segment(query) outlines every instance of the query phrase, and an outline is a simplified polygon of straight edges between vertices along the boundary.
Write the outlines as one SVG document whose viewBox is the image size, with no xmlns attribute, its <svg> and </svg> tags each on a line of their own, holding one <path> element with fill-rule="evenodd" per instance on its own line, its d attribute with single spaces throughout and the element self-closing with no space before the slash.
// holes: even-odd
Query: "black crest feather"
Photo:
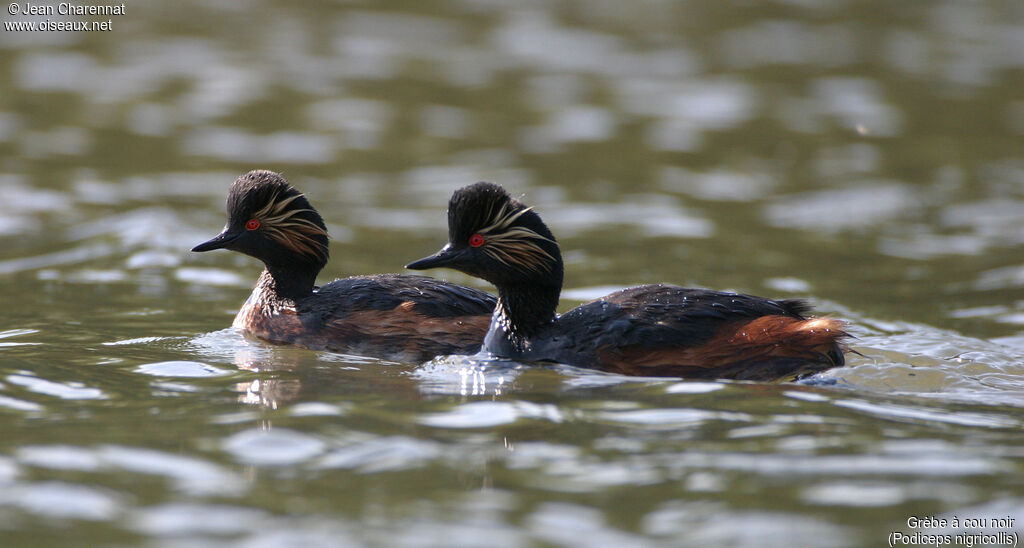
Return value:
<svg viewBox="0 0 1024 548">
<path fill-rule="evenodd" d="M 502 186 L 488 182 L 478 182 L 456 190 L 449 201 L 448 216 L 449 238 L 452 243 L 466 242 L 471 235 L 494 223 L 496 215 L 506 207 L 512 212 L 516 212 L 526 209 L 525 205 L 512 198 Z"/>
<path fill-rule="evenodd" d="M 550 231 L 537 214 L 531 208 L 512 198 L 501 186 L 486 182 L 479 182 L 456 190 L 449 203 L 449 242 L 456 248 L 466 247 L 474 233 L 483 237 L 479 250 L 496 262 L 527 277 L 540 276 L 561 284 L 561 258 L 557 243 Z M 496 270 L 491 281 L 503 276 Z"/>
<path fill-rule="evenodd" d="M 260 221 L 262 231 L 268 239 L 288 248 L 300 257 L 324 265 L 328 258 L 328 234 L 323 220 L 303 194 L 289 184 L 280 174 L 266 170 L 253 170 L 241 176 L 231 185 L 227 201 L 229 225 L 238 230 L 243 230 L 246 222 L 254 218 Z"/>
</svg>

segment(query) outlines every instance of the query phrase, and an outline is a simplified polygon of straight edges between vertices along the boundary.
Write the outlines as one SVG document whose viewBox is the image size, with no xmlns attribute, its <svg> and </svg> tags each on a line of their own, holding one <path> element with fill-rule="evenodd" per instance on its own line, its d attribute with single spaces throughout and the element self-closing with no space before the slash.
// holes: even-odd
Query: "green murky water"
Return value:
<svg viewBox="0 0 1024 548">
<path fill-rule="evenodd" d="M 0 32 L 0 497 L 0 545 L 301 546 L 880 546 L 893 534 L 986 535 L 998 546 L 1024 534 L 1024 13 L 1018 2 L 528 2 L 250 2 L 131 2 L 125 15 L 75 20 L 111 20 L 110 32 Z M 851 320 L 858 357 L 807 386 L 632 379 L 562 368 L 477 367 L 455 358 L 428 364 L 398 364 L 249 342 L 227 327 L 260 270 L 251 259 L 229 253 L 191 254 L 187 250 L 222 227 L 224 193 L 235 176 L 255 167 L 282 171 L 323 212 L 332 234 L 332 261 L 321 279 L 392 270 L 437 248 L 445 240 L 444 206 L 452 189 L 480 179 L 498 181 L 537 207 L 559 238 L 568 261 L 564 308 L 622 286 L 661 281 L 813 300 L 821 312 Z M 987 523 L 908 526 L 908 517 L 985 518 Z M 73 17 L 4 15 L 4 23 L 60 21 Z"/>
</svg>

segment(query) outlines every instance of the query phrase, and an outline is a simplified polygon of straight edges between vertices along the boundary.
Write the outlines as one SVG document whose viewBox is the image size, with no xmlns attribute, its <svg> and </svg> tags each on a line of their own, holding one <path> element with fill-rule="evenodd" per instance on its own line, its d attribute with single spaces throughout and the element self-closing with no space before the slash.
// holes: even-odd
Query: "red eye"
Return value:
<svg viewBox="0 0 1024 548">
<path fill-rule="evenodd" d="M 250 231 L 258 229 L 261 225 L 260 220 L 253 218 L 246 222 L 245 226 L 247 230 L 251 230 Z"/>
<path fill-rule="evenodd" d="M 472 235 L 469 239 L 469 245 L 473 247 L 478 247 L 482 246 L 485 242 L 484 238 L 481 234 L 477 233 Z"/>
</svg>

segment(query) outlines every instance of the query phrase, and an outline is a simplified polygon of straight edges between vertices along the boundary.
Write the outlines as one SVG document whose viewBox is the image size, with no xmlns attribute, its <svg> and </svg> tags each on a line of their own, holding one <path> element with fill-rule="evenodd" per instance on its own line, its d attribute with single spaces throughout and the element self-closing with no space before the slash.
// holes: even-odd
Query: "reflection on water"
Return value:
<svg viewBox="0 0 1024 548">
<path fill-rule="evenodd" d="M 1020 158 L 1024 111 L 1018 76 L 1024 64 L 1024 12 L 1013 2 L 687 2 L 508 4 L 476 0 L 447 3 L 285 3 L 257 0 L 241 4 L 135 2 L 107 33 L 1 31 L 0 174 L 0 426 L 0 501 L 5 545 L 305 545 L 474 546 L 879 545 L 910 516 L 1010 517 L 1017 521 L 990 532 L 1024 535 L 1020 437 L 1024 342 L 1024 164 Z M 445 235 L 444 208 L 452 189 L 482 179 L 498 181 L 536 206 L 559 237 L 567 260 L 565 307 L 629 285 L 660 281 L 812 300 L 823 313 L 851 320 L 855 338 L 848 366 L 795 385 L 627 378 L 560 366 L 533 366 L 458 357 L 403 364 L 268 345 L 226 329 L 260 269 L 238 253 L 199 257 L 186 251 L 220 228 L 227 185 L 254 167 L 282 171 L 324 213 L 333 238 L 328 277 L 392 271 L 436 248 Z"/>
</svg>

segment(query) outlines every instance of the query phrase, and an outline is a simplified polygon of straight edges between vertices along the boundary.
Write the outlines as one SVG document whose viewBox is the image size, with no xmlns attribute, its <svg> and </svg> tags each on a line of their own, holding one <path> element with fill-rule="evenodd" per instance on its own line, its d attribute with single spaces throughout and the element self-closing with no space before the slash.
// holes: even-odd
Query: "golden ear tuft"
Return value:
<svg viewBox="0 0 1024 548">
<path fill-rule="evenodd" d="M 314 210 L 306 208 L 288 208 L 291 203 L 302 196 L 299 192 L 280 200 L 280 193 L 276 193 L 266 205 L 254 214 L 255 218 L 262 220 L 262 226 L 267 236 L 299 254 L 308 256 L 313 259 L 323 260 L 326 254 L 323 244 L 314 237 L 319 236 L 327 238 L 327 231 L 323 227 L 309 219 L 299 216 L 304 213 L 317 214 Z"/>
<path fill-rule="evenodd" d="M 552 240 L 527 227 L 513 225 L 517 219 L 533 208 L 516 209 L 508 202 L 504 202 L 496 212 L 492 211 L 489 217 L 493 219 L 492 223 L 478 232 L 486 235 L 487 244 L 480 249 L 497 261 L 507 266 L 516 267 L 524 271 L 542 273 L 550 271 L 554 257 L 540 246 L 539 242 L 547 242 L 556 245 Z"/>
</svg>

